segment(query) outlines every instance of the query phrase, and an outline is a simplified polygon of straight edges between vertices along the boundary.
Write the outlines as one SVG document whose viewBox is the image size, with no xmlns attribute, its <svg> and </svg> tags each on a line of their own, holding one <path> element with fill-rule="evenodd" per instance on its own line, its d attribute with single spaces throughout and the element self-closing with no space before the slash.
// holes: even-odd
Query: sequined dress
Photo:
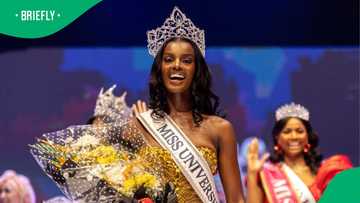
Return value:
<svg viewBox="0 0 360 203">
<path fill-rule="evenodd" d="M 146 157 L 146 160 L 150 162 L 150 166 L 157 172 L 161 178 L 162 176 L 164 182 L 171 182 L 175 185 L 176 189 L 177 198 L 179 203 L 193 203 L 202 202 L 187 180 L 178 167 L 172 158 L 170 153 L 166 150 L 159 147 L 154 147 L 148 146 L 140 149 L 140 156 Z M 211 170 L 212 174 L 215 174 L 217 169 L 217 160 L 215 151 L 209 148 L 205 147 L 198 147 L 198 149 L 201 154 L 207 162 Z"/>
<path fill-rule="evenodd" d="M 165 184 L 165 183 L 170 182 L 174 184 L 176 192 L 177 199 L 179 203 L 198 203 L 196 202 L 203 203 L 202 202 L 175 162 L 171 156 L 170 152 L 158 146 L 152 146 L 147 142 L 143 133 L 134 122 L 134 120 L 130 120 L 130 121 L 122 125 L 120 132 L 121 133 L 117 132 L 116 135 L 120 136 L 122 140 L 128 140 L 125 142 L 129 143 L 134 152 L 139 156 L 139 158 L 145 161 L 149 171 L 153 173 L 162 178 L 161 182 Z M 202 156 L 204 157 L 207 162 L 213 176 L 217 171 L 217 158 L 216 153 L 214 150 L 207 147 L 197 147 Z"/>
</svg>

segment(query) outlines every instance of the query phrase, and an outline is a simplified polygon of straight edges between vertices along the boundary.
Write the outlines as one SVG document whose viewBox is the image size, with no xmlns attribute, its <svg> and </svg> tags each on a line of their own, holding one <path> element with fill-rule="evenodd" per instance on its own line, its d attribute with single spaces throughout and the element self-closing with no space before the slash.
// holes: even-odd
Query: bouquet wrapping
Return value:
<svg viewBox="0 0 360 203">
<path fill-rule="evenodd" d="M 30 146 L 30 152 L 43 170 L 57 185 L 66 197 L 76 202 L 176 202 L 176 197 L 172 183 L 165 183 L 161 181 L 161 174 L 158 174 L 149 167 L 146 157 L 139 156 L 139 152 L 146 144 L 140 131 L 130 122 L 125 122 L 121 124 L 112 123 L 110 124 L 104 124 L 100 126 L 90 125 L 71 126 L 65 129 L 58 131 L 44 134 L 36 143 Z"/>
</svg>

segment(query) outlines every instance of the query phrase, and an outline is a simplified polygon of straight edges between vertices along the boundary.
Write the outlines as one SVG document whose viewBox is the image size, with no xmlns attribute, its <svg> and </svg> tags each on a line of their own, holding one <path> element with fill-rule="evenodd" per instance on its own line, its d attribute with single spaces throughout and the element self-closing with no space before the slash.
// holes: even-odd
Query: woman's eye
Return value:
<svg viewBox="0 0 360 203">
<path fill-rule="evenodd" d="M 170 57 L 164 57 L 164 61 L 167 62 L 171 62 L 172 60 L 172 58 Z"/>
<path fill-rule="evenodd" d="M 186 59 L 184 59 L 183 62 L 189 64 L 190 64 L 194 61 L 190 58 Z"/>
<path fill-rule="evenodd" d="M 302 129 L 298 129 L 297 132 L 300 133 L 304 133 L 304 130 Z"/>
<path fill-rule="evenodd" d="M 292 131 L 288 129 L 287 129 L 283 131 L 284 134 L 288 134 Z"/>
<path fill-rule="evenodd" d="M 6 188 L 2 191 L 5 193 L 10 193 L 12 191 L 8 188 Z"/>
</svg>

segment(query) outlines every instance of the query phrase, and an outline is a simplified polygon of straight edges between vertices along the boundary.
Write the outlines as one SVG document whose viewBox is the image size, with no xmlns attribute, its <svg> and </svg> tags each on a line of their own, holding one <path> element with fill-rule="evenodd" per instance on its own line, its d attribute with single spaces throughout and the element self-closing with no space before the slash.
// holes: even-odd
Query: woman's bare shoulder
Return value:
<svg viewBox="0 0 360 203">
<path fill-rule="evenodd" d="M 212 115 L 210 116 L 206 116 L 206 119 L 208 123 L 209 124 L 216 128 L 217 129 L 221 130 L 225 130 L 231 128 L 232 128 L 232 126 L 231 122 L 226 119 L 219 116 Z"/>
<path fill-rule="evenodd" d="M 211 130 L 217 138 L 230 138 L 230 139 L 234 137 L 234 131 L 232 123 L 226 119 L 223 118 L 218 116 L 213 116 L 213 115 L 211 116 L 207 116 L 206 121 L 207 124 Z"/>
</svg>

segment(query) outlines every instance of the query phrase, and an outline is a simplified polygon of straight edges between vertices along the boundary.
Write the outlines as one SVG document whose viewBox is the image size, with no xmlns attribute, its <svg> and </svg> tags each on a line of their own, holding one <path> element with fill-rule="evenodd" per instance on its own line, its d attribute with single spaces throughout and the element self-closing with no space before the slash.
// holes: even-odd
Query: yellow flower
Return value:
<svg viewBox="0 0 360 203">
<path fill-rule="evenodd" d="M 148 173 L 143 173 L 145 174 L 135 176 L 135 180 L 137 184 L 142 185 L 144 185 L 144 187 L 152 188 L 155 187 L 156 180 L 155 176 L 152 175 Z"/>
<path fill-rule="evenodd" d="M 61 167 L 65 162 L 66 161 L 65 157 L 58 157 L 58 159 L 57 160 Z"/>
<path fill-rule="evenodd" d="M 144 174 L 139 174 L 135 175 L 130 178 L 126 179 L 123 184 L 123 189 L 126 194 L 130 194 L 134 192 L 139 188 L 142 186 L 153 189 L 156 187 L 156 177 L 148 173 L 142 173 Z"/>
<path fill-rule="evenodd" d="M 135 187 L 136 187 L 136 183 L 134 178 L 130 178 L 130 179 L 125 180 L 123 184 L 123 188 L 127 193 L 132 192 Z"/>
<path fill-rule="evenodd" d="M 104 146 L 104 145 L 96 148 L 90 151 L 80 153 L 73 157 L 73 160 L 78 163 L 95 164 L 111 164 L 116 162 L 119 161 L 119 156 L 117 153 L 116 149 L 111 146 Z"/>
<path fill-rule="evenodd" d="M 102 164 L 110 164 L 115 162 L 118 161 L 118 156 L 116 150 L 111 146 L 100 146 L 94 150 L 94 154 L 96 157 L 96 159 L 97 163 Z"/>
</svg>

